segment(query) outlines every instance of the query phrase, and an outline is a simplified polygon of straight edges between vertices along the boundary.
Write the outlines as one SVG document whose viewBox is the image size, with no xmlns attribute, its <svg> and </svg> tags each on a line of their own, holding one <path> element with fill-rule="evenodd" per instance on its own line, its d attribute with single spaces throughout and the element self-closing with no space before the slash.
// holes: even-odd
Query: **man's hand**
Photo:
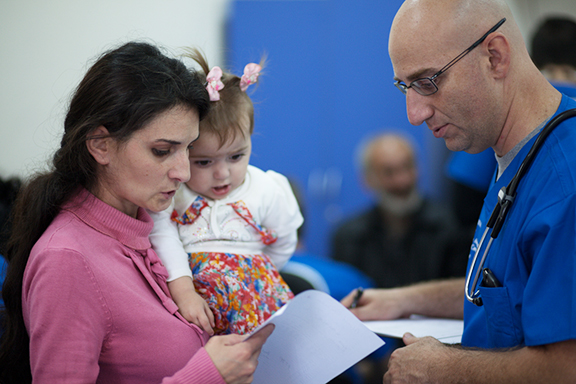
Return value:
<svg viewBox="0 0 576 384">
<path fill-rule="evenodd" d="M 359 300 L 356 308 L 350 309 L 353 314 L 363 321 L 374 320 L 390 320 L 399 318 L 404 316 L 401 291 L 394 289 L 366 289 L 363 293 Z M 349 308 L 353 301 L 357 290 L 354 290 L 340 301 L 343 305 Z"/>
<path fill-rule="evenodd" d="M 451 347 L 444 345 L 437 340 L 431 337 L 418 338 L 407 332 L 403 338 L 406 347 L 396 349 L 390 357 L 388 369 L 383 379 L 383 384 L 404 383 L 402 384 L 415 383 L 441 383 L 446 372 L 442 372 L 448 367 L 448 363 L 453 356 Z"/>
<path fill-rule="evenodd" d="M 449 279 L 419 283 L 404 287 L 388 289 L 371 289 L 365 290 L 358 303 L 357 307 L 351 310 L 361 321 L 377 320 L 392 320 L 400 318 L 406 318 L 413 314 L 434 317 L 463 319 L 464 278 Z M 356 289 L 340 301 L 344 306 L 348 307 L 352 304 Z"/>
</svg>

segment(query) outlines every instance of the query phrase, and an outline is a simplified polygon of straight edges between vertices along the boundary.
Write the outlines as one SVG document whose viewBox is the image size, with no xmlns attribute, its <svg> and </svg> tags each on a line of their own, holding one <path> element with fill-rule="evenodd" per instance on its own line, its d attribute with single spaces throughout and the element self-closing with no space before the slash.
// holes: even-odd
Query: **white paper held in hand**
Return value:
<svg viewBox="0 0 576 384">
<path fill-rule="evenodd" d="M 431 336 L 446 344 L 460 344 L 463 331 L 463 320 L 431 318 L 412 314 L 411 318 L 385 321 L 365 321 L 364 324 L 375 333 L 386 337 L 401 338 L 405 332 L 409 332 L 418 337 Z"/>
<path fill-rule="evenodd" d="M 257 369 L 254 375 L 253 384 L 325 384 L 383 345 L 383 341 L 370 330 L 339 302 L 324 292 L 313 290 L 309 290 L 301 293 L 285 305 L 264 323 L 252 332 L 252 335 L 269 323 L 275 324 L 275 329 L 262 348 Z"/>
</svg>

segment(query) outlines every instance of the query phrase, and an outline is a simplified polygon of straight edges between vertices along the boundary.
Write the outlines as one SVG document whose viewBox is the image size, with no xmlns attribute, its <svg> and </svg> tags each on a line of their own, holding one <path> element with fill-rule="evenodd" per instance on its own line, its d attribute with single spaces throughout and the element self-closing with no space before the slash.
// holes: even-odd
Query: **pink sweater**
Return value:
<svg viewBox="0 0 576 384">
<path fill-rule="evenodd" d="M 133 219 L 101 201 L 83 189 L 57 216 L 33 248 L 24 274 L 23 291 L 23 315 L 30 339 L 30 356 L 33 381 L 40 383 L 180 383 L 223 384 L 223 380 L 203 347 L 209 337 L 198 328 L 182 318 L 169 295 L 165 280 L 167 273 L 150 247 L 148 237 L 153 225 L 151 218 L 143 209 L 139 210 L 138 219 Z"/>
</svg>

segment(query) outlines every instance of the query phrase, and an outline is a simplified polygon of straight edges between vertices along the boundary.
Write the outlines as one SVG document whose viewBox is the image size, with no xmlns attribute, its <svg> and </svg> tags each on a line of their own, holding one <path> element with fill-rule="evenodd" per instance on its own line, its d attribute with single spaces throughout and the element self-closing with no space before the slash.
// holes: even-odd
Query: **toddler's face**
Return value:
<svg viewBox="0 0 576 384">
<path fill-rule="evenodd" d="M 191 190 L 205 197 L 215 200 L 223 199 L 243 183 L 246 174 L 251 152 L 251 139 L 249 135 L 244 136 L 238 135 L 219 149 L 220 143 L 218 137 L 210 133 L 201 133 L 199 139 L 195 141 L 189 154 L 191 178 L 186 184 Z"/>
</svg>

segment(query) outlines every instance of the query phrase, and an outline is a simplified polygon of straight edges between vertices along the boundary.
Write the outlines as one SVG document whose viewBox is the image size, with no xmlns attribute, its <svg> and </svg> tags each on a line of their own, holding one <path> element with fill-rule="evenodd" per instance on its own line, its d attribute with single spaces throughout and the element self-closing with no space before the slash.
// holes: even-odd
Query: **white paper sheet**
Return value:
<svg viewBox="0 0 576 384">
<path fill-rule="evenodd" d="M 301 293 L 285 305 L 267 321 L 255 330 L 254 333 L 267 324 L 271 323 L 275 324 L 275 329 L 262 348 L 257 369 L 254 376 L 253 384 L 324 384 L 332 379 L 384 344 L 382 340 L 372 332 L 345 307 L 326 293 L 315 290 L 309 290 Z"/>
<path fill-rule="evenodd" d="M 402 319 L 387 321 L 365 321 L 364 324 L 371 330 L 379 335 L 398 338 L 402 338 L 404 333 L 409 332 L 418 337 L 428 336 L 432 336 L 444 343 L 449 344 L 453 344 L 460 343 L 463 330 L 463 320 L 445 319 L 431 318 L 413 315 L 408 319 Z"/>
</svg>

